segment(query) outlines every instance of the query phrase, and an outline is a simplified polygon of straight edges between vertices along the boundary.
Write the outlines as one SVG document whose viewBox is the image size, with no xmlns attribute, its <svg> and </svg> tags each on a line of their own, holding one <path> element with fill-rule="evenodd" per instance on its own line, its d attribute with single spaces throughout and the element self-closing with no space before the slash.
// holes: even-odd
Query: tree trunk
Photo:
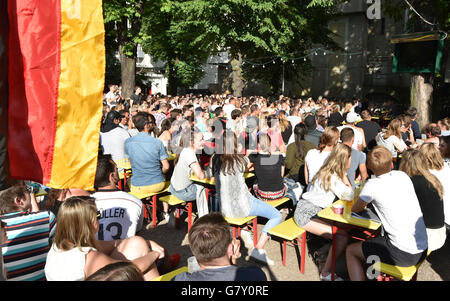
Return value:
<svg viewBox="0 0 450 301">
<path fill-rule="evenodd" d="M 237 97 L 241 97 L 242 96 L 242 92 L 245 86 L 245 83 L 242 74 L 242 56 L 239 52 L 237 59 L 235 56 L 232 60 L 231 63 L 232 71 L 231 75 L 232 83 L 233 96 Z"/>
<path fill-rule="evenodd" d="M 123 54 L 122 50 L 122 46 L 119 46 L 119 50 L 121 67 L 121 75 L 122 93 L 122 97 L 125 99 L 130 97 L 134 92 L 135 85 L 136 63 L 136 55 L 129 57 Z M 133 52 L 136 54 L 136 51 Z"/>
<path fill-rule="evenodd" d="M 413 74 L 411 78 L 411 95 L 410 93 L 411 106 L 416 107 L 418 111 L 418 115 L 416 120 L 422 130 L 424 126 L 431 122 L 431 113 L 433 98 L 432 100 L 433 88 L 433 76 L 426 74 Z"/>
</svg>

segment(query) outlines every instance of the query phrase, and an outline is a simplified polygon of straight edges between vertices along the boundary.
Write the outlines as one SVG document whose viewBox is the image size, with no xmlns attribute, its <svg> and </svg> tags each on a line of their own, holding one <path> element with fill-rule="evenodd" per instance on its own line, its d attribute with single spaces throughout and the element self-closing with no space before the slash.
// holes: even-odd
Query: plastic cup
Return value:
<svg viewBox="0 0 450 301">
<path fill-rule="evenodd" d="M 195 257 L 196 256 L 192 256 L 187 259 L 188 264 L 188 272 L 191 273 L 195 272 L 200 270 L 200 267 Z"/>
<path fill-rule="evenodd" d="M 340 204 L 335 204 L 337 205 L 333 205 L 333 210 L 335 214 L 343 214 L 344 210 L 344 206 Z"/>
</svg>

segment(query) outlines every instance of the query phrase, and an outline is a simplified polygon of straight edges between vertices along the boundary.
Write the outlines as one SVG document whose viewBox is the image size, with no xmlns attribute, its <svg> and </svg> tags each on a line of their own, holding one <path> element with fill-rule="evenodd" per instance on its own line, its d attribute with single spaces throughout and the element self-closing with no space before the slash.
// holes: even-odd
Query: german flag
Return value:
<svg viewBox="0 0 450 301">
<path fill-rule="evenodd" d="M 8 0 L 9 30 L 8 46 L 9 60 L 8 76 L 9 88 L 8 119 L 8 148 L 11 178 L 35 181 L 53 188 L 72 188 L 93 189 L 96 169 L 103 101 L 102 96 L 104 85 L 105 62 L 104 27 L 101 0 Z"/>
</svg>

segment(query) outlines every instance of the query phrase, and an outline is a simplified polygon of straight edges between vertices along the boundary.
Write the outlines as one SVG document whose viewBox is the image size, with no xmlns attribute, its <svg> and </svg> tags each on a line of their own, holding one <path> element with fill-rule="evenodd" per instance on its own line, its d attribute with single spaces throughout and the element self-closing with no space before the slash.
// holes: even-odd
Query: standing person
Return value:
<svg viewBox="0 0 450 301">
<path fill-rule="evenodd" d="M 315 148 L 314 144 L 305 140 L 305 137 L 307 130 L 306 126 L 302 123 L 298 123 L 294 128 L 295 141 L 288 145 L 286 155 L 285 163 L 288 170 L 286 177 L 292 178 L 296 182 L 300 182 L 304 186 L 306 186 L 304 167 L 306 154 L 311 150 Z"/>
<path fill-rule="evenodd" d="M 297 204 L 294 215 L 294 219 L 297 225 L 303 228 L 310 233 L 329 239 L 332 239 L 332 224 L 316 217 L 316 214 L 333 203 L 336 197 L 341 198 L 346 194 L 351 194 L 352 190 L 351 185 L 347 177 L 347 169 L 349 168 L 351 160 L 351 147 L 343 144 L 338 144 L 332 151 L 328 159 L 313 178 L 311 183 Z M 343 253 L 348 242 L 348 236 L 346 232 L 338 229 L 336 243 L 336 250 L 335 254 L 337 259 Z M 332 251 L 330 247 L 326 261 L 320 273 L 320 279 L 324 281 L 331 281 Z M 335 280 L 343 280 L 339 277 L 335 277 Z"/>
<path fill-rule="evenodd" d="M 130 191 L 140 193 L 156 193 L 162 191 L 165 187 L 165 180 L 163 175 L 169 171 L 168 154 L 163 144 L 160 140 L 149 135 L 150 122 L 148 118 L 149 113 L 140 112 L 133 117 L 133 122 L 139 131 L 138 134 L 126 140 L 125 145 L 126 154 L 129 156 L 133 174 L 130 181 Z M 164 217 L 168 222 L 169 216 L 167 212 Z M 168 211 L 168 204 L 166 212 Z"/>
<path fill-rule="evenodd" d="M 271 152 L 271 140 L 268 134 L 260 134 L 258 137 L 258 152 L 250 154 L 248 157 L 254 168 L 255 174 L 257 179 L 257 183 L 253 185 L 253 189 L 255 196 L 264 201 L 271 201 L 280 199 L 284 197 L 287 191 L 287 187 L 284 183 L 283 179 L 285 166 L 283 156 L 279 154 Z"/>
<path fill-rule="evenodd" d="M 153 242 L 145 240 L 141 237 L 137 236 L 121 240 L 107 241 L 99 241 L 94 238 L 99 229 L 98 214 L 94 198 L 81 196 L 68 198 L 61 206 L 53 243 L 48 254 L 45 266 L 45 274 L 48 281 L 76 281 L 83 280 L 106 265 L 119 261 L 130 261 L 135 264 L 144 275 L 146 281 L 158 277 L 157 260 L 165 258 L 165 249 Z"/>
<path fill-rule="evenodd" d="M 428 239 L 428 251 L 433 251 L 439 249 L 444 245 L 446 238 L 446 232 L 443 199 L 443 187 L 439 179 L 428 171 L 427 163 L 424 155 L 417 150 L 408 150 L 403 153 L 399 169 L 401 171 L 405 172 L 411 179 L 422 211 Z"/>
<path fill-rule="evenodd" d="M 366 166 L 366 154 L 353 148 L 352 147 L 351 161 L 349 169 L 347 171 L 347 175 L 350 182 L 353 190 L 356 188 L 355 183 L 356 172 L 359 171 L 361 181 L 365 181 L 368 177 L 368 174 Z M 343 144 L 345 144 L 351 147 L 354 141 L 354 131 L 350 128 L 343 128 L 340 134 L 340 138 Z"/>
<path fill-rule="evenodd" d="M 228 102 L 227 101 L 223 107 L 222 107 L 226 118 L 229 120 L 231 119 L 231 112 L 236 109 L 236 98 L 232 97 Z"/>
<path fill-rule="evenodd" d="M 357 122 L 358 118 L 358 114 L 355 114 L 357 113 L 351 111 L 347 113 L 346 120 L 346 124 L 338 127 L 339 132 L 340 131 L 344 128 L 351 128 L 354 132 L 354 142 L 352 146 L 354 148 L 358 150 L 358 151 L 362 151 L 366 146 L 365 138 L 363 129 L 356 126 L 355 123 Z"/>
<path fill-rule="evenodd" d="M 387 264 L 401 266 L 412 266 L 420 262 L 426 257 L 428 244 L 426 229 L 422 212 L 411 179 L 404 172 L 392 169 L 392 158 L 391 153 L 385 146 L 375 146 L 368 155 L 368 168 L 377 176 L 368 180 L 352 208 L 352 212 L 361 212 L 371 202 L 381 221 L 386 234 L 375 238 L 349 245 L 346 251 L 347 267 L 351 281 L 364 281 L 366 277 L 364 266 L 370 256 L 377 256 L 380 261 Z"/>
<path fill-rule="evenodd" d="M 114 107 L 119 104 L 120 95 L 118 95 L 117 90 L 117 86 L 115 85 L 110 84 L 109 86 L 108 84 L 109 90 L 105 97 L 106 103 L 108 105 L 110 109 Z"/>
<path fill-rule="evenodd" d="M 313 178 L 324 163 L 328 158 L 331 152 L 336 145 L 339 141 L 339 130 L 335 127 L 327 127 L 323 133 L 318 148 L 316 149 L 309 150 L 306 155 L 305 158 L 304 172 L 306 185 L 309 185 L 312 181 Z"/>
<path fill-rule="evenodd" d="M 434 175 L 439 179 L 443 187 L 443 196 L 445 219 L 445 223 L 450 226 L 450 167 L 444 163 L 444 161 L 438 149 L 435 144 L 429 143 L 421 145 L 420 151 L 425 157 L 428 169 Z"/>
<path fill-rule="evenodd" d="M 280 223 L 282 219 L 280 212 L 268 204 L 254 197 L 249 191 L 245 181 L 244 174 L 248 168 L 250 162 L 244 155 L 238 153 L 237 138 L 233 132 L 227 131 L 224 136 L 223 150 L 222 154 L 212 156 L 213 170 L 218 170 L 220 185 L 220 203 L 221 211 L 225 217 L 234 218 L 244 218 L 250 216 L 260 216 L 269 219 L 264 227 L 257 243 L 250 253 L 250 257 L 254 259 L 271 265 L 275 262 L 268 257 L 264 247 L 269 239 L 268 231 Z"/>
<path fill-rule="evenodd" d="M 0 213 L 2 220 L 2 234 L 6 226 L 6 233 L 8 240 L 3 242 L 2 249 L 3 258 L 8 280 L 17 281 L 30 281 L 45 280 L 45 274 L 44 267 L 51 240 L 55 232 L 56 219 L 54 214 L 48 210 L 39 210 L 36 199 L 31 189 L 29 190 L 24 184 L 17 184 L 0 192 Z"/>
<path fill-rule="evenodd" d="M 373 147 L 377 145 L 376 138 L 376 137 L 382 130 L 379 124 L 373 121 L 372 122 L 372 117 L 369 111 L 370 110 L 364 110 L 361 112 L 361 116 L 363 120 L 359 122 L 356 126 L 363 129 L 365 138 L 366 146 L 365 152 L 366 151 L 370 151 Z"/>
<path fill-rule="evenodd" d="M 192 273 L 185 272 L 175 276 L 174 281 L 266 281 L 267 278 L 263 271 L 258 266 L 238 267 L 231 263 L 241 256 L 240 249 L 240 240 L 233 239 L 229 230 L 229 225 L 221 213 L 215 212 L 206 215 L 197 220 L 193 225 L 188 234 L 189 245 L 200 267 L 200 270 Z"/>
<path fill-rule="evenodd" d="M 142 90 L 140 86 L 135 86 L 134 92 L 130 97 L 130 107 L 132 107 L 134 105 L 141 105 L 143 102 L 143 98 L 142 93 L 141 95 Z"/>
<path fill-rule="evenodd" d="M 192 172 L 200 179 L 205 179 L 205 174 L 201 167 L 196 155 L 196 153 L 201 151 L 204 147 L 203 133 L 193 130 L 184 134 L 181 138 L 180 142 L 181 152 L 175 157 L 175 167 L 170 181 L 169 192 L 181 200 L 186 201 L 192 201 L 197 200 L 197 209 L 200 217 L 208 213 L 208 207 L 206 198 L 201 197 L 197 198 L 197 193 L 203 187 L 196 184 L 189 179 Z"/>
</svg>

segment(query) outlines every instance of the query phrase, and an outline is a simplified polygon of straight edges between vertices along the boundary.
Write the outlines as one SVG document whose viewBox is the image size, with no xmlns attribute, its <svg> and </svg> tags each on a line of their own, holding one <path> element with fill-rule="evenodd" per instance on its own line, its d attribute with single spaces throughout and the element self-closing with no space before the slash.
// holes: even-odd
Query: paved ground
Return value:
<svg viewBox="0 0 450 301">
<path fill-rule="evenodd" d="M 259 265 L 265 272 L 269 280 L 274 281 L 319 281 L 319 271 L 318 266 L 314 263 L 313 258 L 310 254 L 319 249 L 323 251 L 328 249 L 330 244 L 328 241 L 312 236 L 308 238 L 305 271 L 304 275 L 300 273 L 300 262 L 297 256 L 296 248 L 292 246 L 287 247 L 287 257 L 286 266 L 282 266 L 281 246 L 280 242 L 273 239 L 268 242 L 265 248 L 270 258 L 275 261 L 275 266 L 264 266 L 248 259 L 252 245 L 244 242 L 241 249 L 242 256 L 237 263 L 239 265 Z M 170 227 L 165 221 L 161 221 L 156 228 L 149 228 L 144 230 L 139 234 L 146 238 L 154 240 L 167 248 L 170 254 L 178 252 L 181 256 L 180 266 L 187 265 L 187 258 L 192 256 L 187 239 L 187 223 L 181 223 L 180 228 L 176 229 Z M 447 239 L 446 244 L 440 249 L 432 253 L 420 268 L 417 281 L 450 281 L 450 239 Z M 345 262 L 345 258 L 340 258 L 337 262 L 336 271 L 339 275 L 345 278 L 348 277 Z M 264 221 L 258 221 L 258 230 L 261 231 Z"/>
</svg>

